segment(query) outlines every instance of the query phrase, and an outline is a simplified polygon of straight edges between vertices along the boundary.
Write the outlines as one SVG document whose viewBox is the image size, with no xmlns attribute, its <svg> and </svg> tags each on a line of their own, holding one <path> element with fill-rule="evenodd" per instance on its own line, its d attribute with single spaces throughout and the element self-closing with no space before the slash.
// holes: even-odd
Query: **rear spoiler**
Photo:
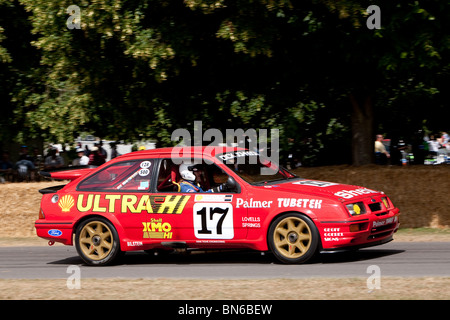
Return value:
<svg viewBox="0 0 450 320">
<path fill-rule="evenodd" d="M 87 165 L 85 166 L 77 166 L 61 168 L 48 171 L 39 171 L 39 174 L 42 176 L 58 180 L 70 180 L 72 181 L 90 172 L 94 169 L 98 167 L 97 166 L 91 165 Z"/>
</svg>

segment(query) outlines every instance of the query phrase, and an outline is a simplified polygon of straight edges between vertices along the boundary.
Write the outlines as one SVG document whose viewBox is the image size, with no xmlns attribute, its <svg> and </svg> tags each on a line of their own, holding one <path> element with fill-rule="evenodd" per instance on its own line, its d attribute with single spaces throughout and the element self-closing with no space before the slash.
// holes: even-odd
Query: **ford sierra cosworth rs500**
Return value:
<svg viewBox="0 0 450 320">
<path fill-rule="evenodd" d="M 242 148 L 220 147 L 184 147 L 184 152 L 178 152 L 173 147 L 134 152 L 120 156 L 98 167 L 74 167 L 40 173 L 53 179 L 70 180 L 68 184 L 39 190 L 42 195 L 39 218 L 35 223 L 37 235 L 51 243 L 58 242 L 68 245 L 75 245 L 77 252 L 86 264 L 99 266 L 110 264 L 124 252 L 142 250 L 149 252 L 178 250 L 247 249 L 273 253 L 274 257 L 283 263 L 305 263 L 317 252 L 335 251 L 379 245 L 391 241 L 399 226 L 399 211 L 385 193 L 363 187 L 301 178 L 254 152 Z"/>
</svg>

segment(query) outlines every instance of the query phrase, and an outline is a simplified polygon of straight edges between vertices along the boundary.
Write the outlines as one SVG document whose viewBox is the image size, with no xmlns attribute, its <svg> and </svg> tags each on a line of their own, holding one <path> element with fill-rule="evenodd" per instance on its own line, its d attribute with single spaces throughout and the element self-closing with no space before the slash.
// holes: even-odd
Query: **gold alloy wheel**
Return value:
<svg viewBox="0 0 450 320">
<path fill-rule="evenodd" d="M 113 235 L 109 227 L 104 223 L 100 221 L 91 221 L 84 226 L 81 231 L 79 239 L 79 244 L 82 251 L 85 256 L 90 259 L 96 261 L 101 260 L 107 257 L 110 253 L 113 247 L 113 242 L 114 240 Z"/>
<path fill-rule="evenodd" d="M 298 217 L 290 216 L 280 221 L 276 226 L 273 235 L 274 244 L 276 249 L 279 253 L 287 258 L 293 259 L 301 257 L 307 252 L 311 245 L 312 239 L 312 233 L 310 228 L 304 220 Z"/>
</svg>

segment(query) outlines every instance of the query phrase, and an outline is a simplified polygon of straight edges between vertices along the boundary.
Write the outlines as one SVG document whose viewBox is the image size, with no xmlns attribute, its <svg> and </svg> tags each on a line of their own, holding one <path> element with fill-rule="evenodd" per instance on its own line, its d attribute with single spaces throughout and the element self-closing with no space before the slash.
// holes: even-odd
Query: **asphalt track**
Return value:
<svg viewBox="0 0 450 320">
<path fill-rule="evenodd" d="M 369 266 L 379 266 L 380 276 L 405 277 L 424 277 L 433 276 L 450 277 L 450 244 L 446 242 L 392 242 L 381 246 L 363 249 L 355 252 L 321 254 L 314 261 L 301 265 L 285 265 L 277 263 L 271 255 L 245 251 L 198 253 L 186 255 L 176 253 L 163 256 L 155 256 L 142 252 L 127 253 L 116 265 L 104 267 L 92 267 L 85 265 L 78 256 L 74 247 L 61 246 L 47 247 L 0 247 L 0 279 L 54 279 L 67 278 L 73 271 L 73 265 L 78 266 L 82 277 L 91 278 L 153 278 L 242 279 L 302 278 L 313 277 L 366 277 L 374 272 Z"/>
</svg>

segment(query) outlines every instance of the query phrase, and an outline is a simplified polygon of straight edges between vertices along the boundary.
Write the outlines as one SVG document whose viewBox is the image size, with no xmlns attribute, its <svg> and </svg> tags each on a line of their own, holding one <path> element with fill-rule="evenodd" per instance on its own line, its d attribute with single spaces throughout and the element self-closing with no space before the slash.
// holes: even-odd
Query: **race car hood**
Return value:
<svg viewBox="0 0 450 320">
<path fill-rule="evenodd" d="M 276 192 L 303 193 L 331 198 L 342 201 L 353 199 L 356 199 L 370 195 L 379 195 L 380 192 L 359 186 L 342 184 L 323 181 L 302 179 L 303 180 L 297 180 L 290 182 L 286 182 L 264 186 L 264 188 L 270 188 Z"/>
</svg>

